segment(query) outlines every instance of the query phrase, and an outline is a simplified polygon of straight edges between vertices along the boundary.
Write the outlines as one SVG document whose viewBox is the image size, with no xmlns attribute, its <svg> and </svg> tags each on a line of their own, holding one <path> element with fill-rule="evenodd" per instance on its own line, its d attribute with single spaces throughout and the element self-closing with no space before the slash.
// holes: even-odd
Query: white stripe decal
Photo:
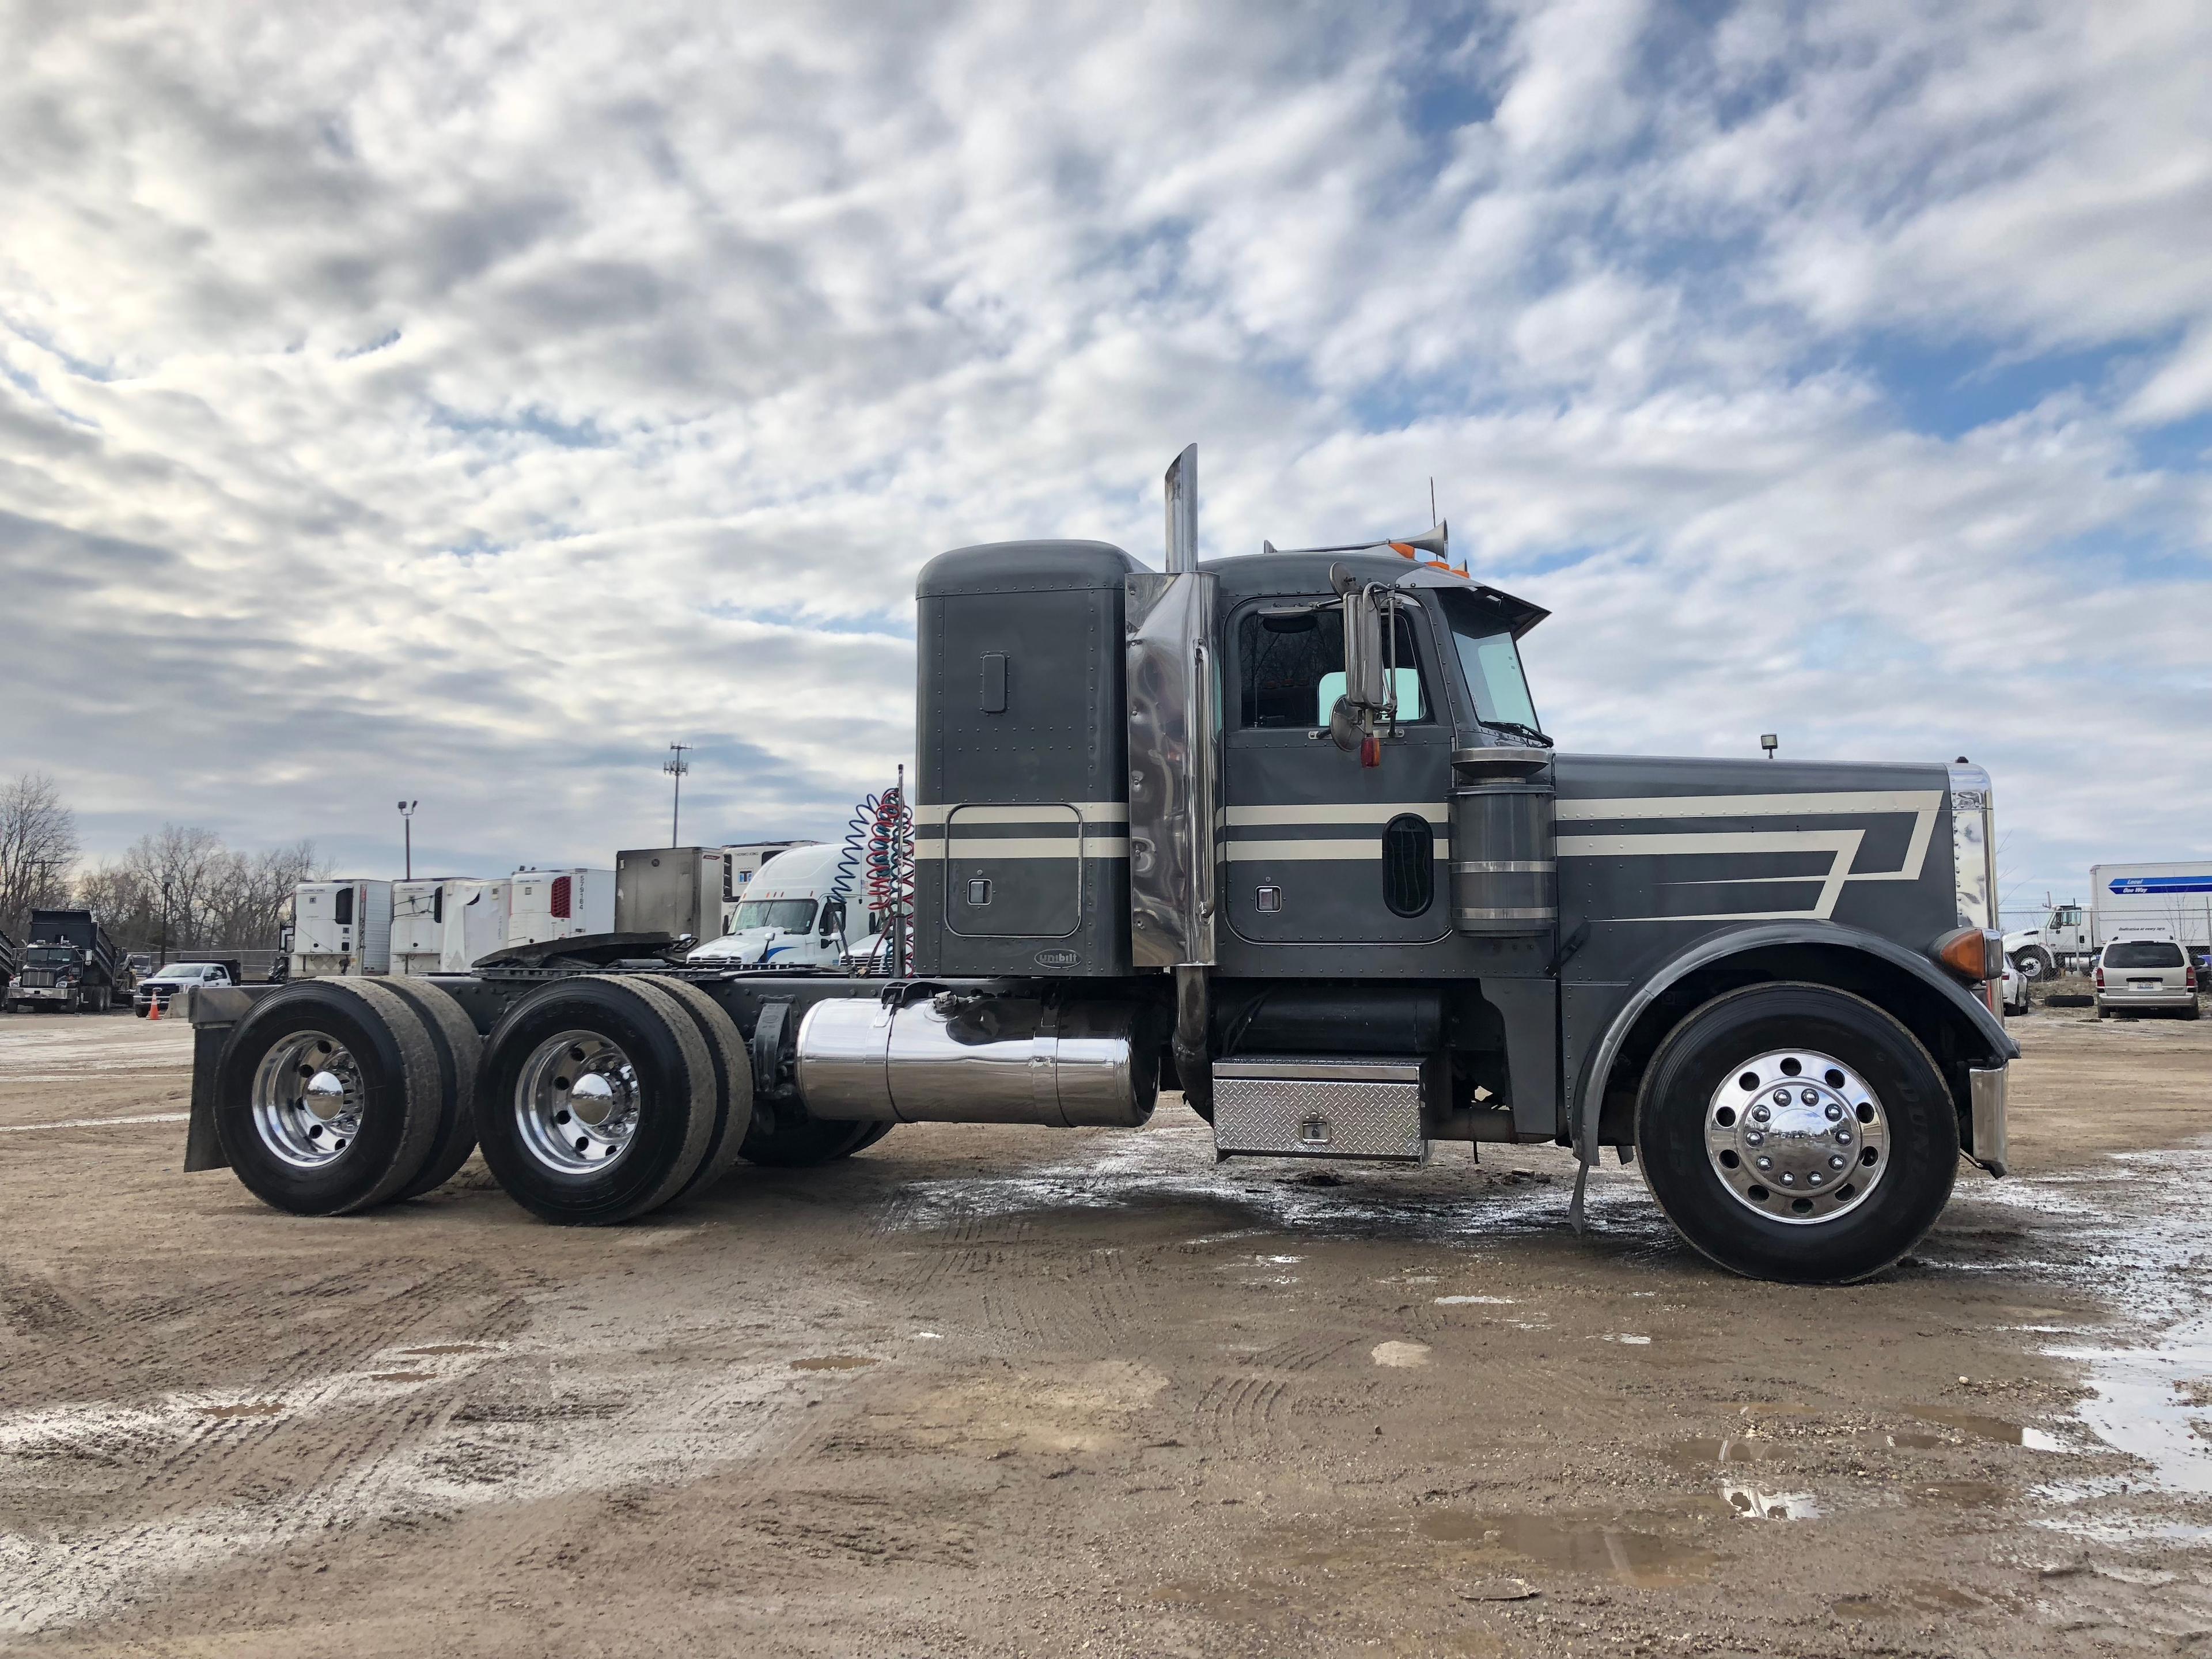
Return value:
<svg viewBox="0 0 2212 1659">
<path fill-rule="evenodd" d="M 1220 843 L 1221 856 L 1228 862 L 1287 861 L 1376 861 L 1382 857 L 1381 836 L 1351 839 L 1270 840 L 1230 841 Z M 1449 858 L 1449 837 L 1437 836 L 1432 842 L 1437 858 Z"/>
<path fill-rule="evenodd" d="M 1121 823 L 1127 822 L 1128 810 L 1126 802 L 1043 803 L 1028 805 L 964 805 L 958 804 L 915 805 L 913 811 L 916 827 L 941 825 L 955 812 L 967 823 L 1048 823 L 1063 821 L 1070 812 L 1086 823 Z"/>
<path fill-rule="evenodd" d="M 953 837 L 949 853 L 945 837 L 917 836 L 915 845 L 916 860 L 942 860 L 950 858 L 965 860 L 1032 860 L 1048 859 L 1075 860 L 1079 856 L 1094 859 L 1126 859 L 1128 855 L 1128 838 L 1102 834 L 1073 837 Z"/>
<path fill-rule="evenodd" d="M 1818 882 L 1820 889 L 1811 909 L 1622 917 L 1614 920 L 1675 921 L 1807 918 L 1830 919 L 1844 884 L 1850 879 L 1875 879 L 1873 876 L 1850 877 L 1849 872 L 1865 834 L 1863 828 L 1827 830 L 1561 836 L 1556 846 L 1560 859 L 1678 855 L 1827 853 L 1830 863 L 1825 873 L 1761 879 Z M 1878 878 L 1899 879 L 1895 872 Z"/>
<path fill-rule="evenodd" d="M 1223 817 L 1229 827 L 1291 827 L 1310 825 L 1381 823 L 1401 815 L 1421 816 L 1438 823 L 1445 821 L 1448 811 L 1446 802 L 1402 804 L 1322 804 L 1285 806 L 1230 806 Z"/>
</svg>

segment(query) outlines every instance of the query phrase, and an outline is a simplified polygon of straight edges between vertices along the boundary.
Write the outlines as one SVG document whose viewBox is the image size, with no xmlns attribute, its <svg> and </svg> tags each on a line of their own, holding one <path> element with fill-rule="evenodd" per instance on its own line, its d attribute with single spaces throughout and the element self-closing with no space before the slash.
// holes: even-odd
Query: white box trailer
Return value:
<svg viewBox="0 0 2212 1659">
<path fill-rule="evenodd" d="M 617 854 L 614 929 L 617 933 L 660 932 L 703 943 L 721 936 L 725 900 L 730 888 L 727 854 L 723 848 L 690 847 L 625 850 Z"/>
<path fill-rule="evenodd" d="M 465 973 L 486 957 L 506 947 L 509 938 L 512 883 L 509 879 L 461 881 L 447 898 L 442 922 L 441 972 Z"/>
<path fill-rule="evenodd" d="M 2164 933 L 2197 954 L 2212 947 L 2212 860 L 2092 866 L 2093 939 L 2097 950 L 2120 934 Z"/>
<path fill-rule="evenodd" d="M 289 967 L 292 978 L 387 974 L 391 968 L 393 884 L 388 880 L 356 878 L 299 884 L 294 898 L 294 934 Z"/>
<path fill-rule="evenodd" d="M 721 849 L 726 856 L 726 882 L 719 933 L 726 934 L 733 930 L 738 905 L 743 900 L 752 879 L 766 863 L 786 851 L 820 844 L 806 839 L 728 844 Z"/>
<path fill-rule="evenodd" d="M 445 914 L 461 890 L 477 884 L 469 878 L 406 878 L 392 884 L 392 972 L 401 975 L 421 975 L 444 971 Z"/>
<path fill-rule="evenodd" d="M 578 867 L 550 870 L 521 869 L 512 876 L 507 945 L 520 945 L 557 939 L 614 932 L 616 873 L 613 870 Z"/>
</svg>

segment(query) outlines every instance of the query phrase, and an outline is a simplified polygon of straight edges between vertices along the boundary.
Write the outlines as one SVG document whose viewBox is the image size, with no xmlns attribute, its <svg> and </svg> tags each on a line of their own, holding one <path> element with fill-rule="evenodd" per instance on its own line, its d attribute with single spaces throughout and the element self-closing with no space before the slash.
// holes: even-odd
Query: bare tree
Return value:
<svg viewBox="0 0 2212 1659">
<path fill-rule="evenodd" d="M 30 909 L 66 903 L 79 847 L 73 813 L 62 801 L 55 781 L 45 773 L 27 772 L 0 787 L 0 927 L 19 940 L 23 938 Z"/>
<path fill-rule="evenodd" d="M 252 950 L 273 948 L 298 884 L 325 874 L 326 864 L 308 840 L 254 854 L 228 848 L 211 830 L 166 823 L 159 833 L 142 836 L 120 859 L 89 870 L 76 885 L 76 902 L 96 911 L 112 937 L 126 951 L 167 947 L 170 954 L 222 949 Z"/>
</svg>

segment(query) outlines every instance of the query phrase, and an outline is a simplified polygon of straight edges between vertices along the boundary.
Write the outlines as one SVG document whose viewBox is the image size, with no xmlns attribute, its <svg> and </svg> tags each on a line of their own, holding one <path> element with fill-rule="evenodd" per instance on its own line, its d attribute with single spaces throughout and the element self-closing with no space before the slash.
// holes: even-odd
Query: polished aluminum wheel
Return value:
<svg viewBox="0 0 2212 1659">
<path fill-rule="evenodd" d="M 1737 1066 L 1711 1097 L 1705 1123 L 1705 1142 L 1712 1167 L 1730 1194 L 1748 1209 L 1781 1222 L 1807 1225 L 1831 1220 L 1863 1203 L 1887 1170 L 1889 1129 L 1881 1100 L 1862 1078 L 1838 1060 L 1812 1050 L 1786 1049 L 1761 1054 Z"/>
<path fill-rule="evenodd" d="M 637 1074 L 624 1050 L 600 1034 L 569 1030 L 544 1041 L 532 1051 L 517 1077 L 514 1108 L 523 1146 L 540 1164 L 562 1175 L 583 1175 L 606 1168 L 618 1160 L 632 1143 L 639 1119 L 641 1096 Z"/>
<path fill-rule="evenodd" d="M 366 1091 L 358 1063 L 343 1044 L 319 1031 L 301 1031 L 281 1038 L 263 1058 L 253 1079 L 252 1103 L 254 1126 L 264 1145 L 281 1160 L 300 1169 L 317 1169 L 332 1163 L 352 1144 L 360 1127 Z"/>
</svg>

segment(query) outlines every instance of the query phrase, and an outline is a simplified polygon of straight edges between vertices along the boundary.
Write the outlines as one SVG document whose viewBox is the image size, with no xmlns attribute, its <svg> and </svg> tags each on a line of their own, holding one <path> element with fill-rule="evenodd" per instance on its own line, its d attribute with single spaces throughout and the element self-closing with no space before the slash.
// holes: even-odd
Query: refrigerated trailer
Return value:
<svg viewBox="0 0 2212 1659">
<path fill-rule="evenodd" d="M 418 976 L 441 971 L 445 963 L 446 915 L 448 906 L 458 902 L 464 890 L 479 885 L 469 878 L 406 878 L 392 884 L 392 915 L 390 951 L 392 972 Z"/>
<path fill-rule="evenodd" d="M 387 974 L 391 969 L 393 884 L 386 879 L 354 878 L 301 883 L 295 888 L 289 978 L 295 979 Z"/>
<path fill-rule="evenodd" d="M 447 902 L 442 922 L 441 972 L 463 974 L 483 959 L 507 947 L 512 884 L 511 880 L 463 881 Z"/>
<path fill-rule="evenodd" d="M 515 946 L 615 931 L 615 871 L 578 867 L 556 870 L 521 869 L 511 877 L 507 945 Z"/>
<path fill-rule="evenodd" d="M 2007 1067 L 2018 1051 L 1996 1014 L 1990 781 L 1968 763 L 1832 763 L 1562 754 L 1540 727 L 1516 644 L 1547 612 L 1447 566 L 1443 527 L 1415 539 L 1198 562 L 1194 451 L 1169 471 L 1166 569 L 1098 541 L 1024 541 L 956 549 L 920 574 L 911 971 L 890 978 L 672 964 L 629 936 L 559 941 L 437 981 L 341 981 L 200 998 L 188 1169 L 228 1164 L 268 1203 L 304 1213 L 356 1211 L 424 1190 L 457 1166 L 472 1137 L 507 1194 L 549 1221 L 619 1223 L 707 1187 L 738 1157 L 789 1167 L 845 1158 L 897 1125 L 968 1121 L 1142 1129 L 1169 1089 L 1212 1124 L 1213 1156 L 1421 1163 L 1455 1144 L 1557 1142 L 1588 1169 L 1613 1147 L 1687 1241 L 1730 1270 L 1784 1280 L 1844 1282 L 1882 1270 L 1923 1237 L 1947 1202 L 1961 1156 L 2003 1173 Z"/>
</svg>

